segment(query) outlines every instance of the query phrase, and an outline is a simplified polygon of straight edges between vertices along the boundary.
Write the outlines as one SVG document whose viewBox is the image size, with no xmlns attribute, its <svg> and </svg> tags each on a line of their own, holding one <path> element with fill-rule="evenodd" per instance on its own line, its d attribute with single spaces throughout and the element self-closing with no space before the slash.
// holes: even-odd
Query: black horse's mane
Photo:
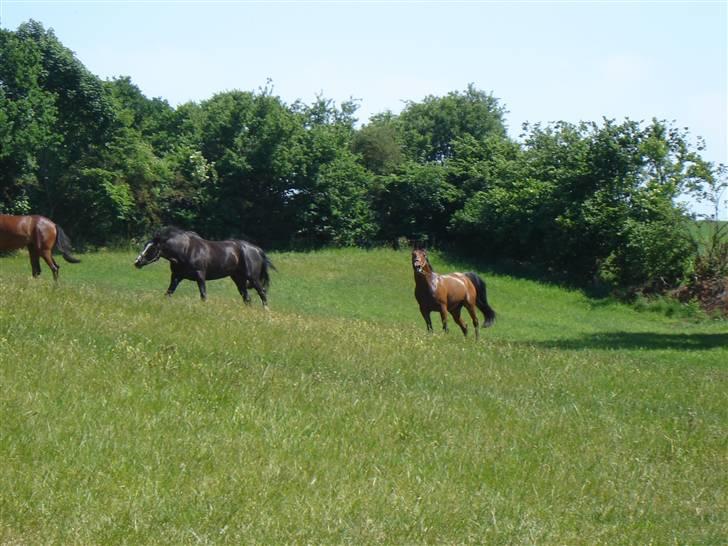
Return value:
<svg viewBox="0 0 728 546">
<path fill-rule="evenodd" d="M 157 230 L 154 235 L 154 239 L 169 239 L 178 235 L 186 235 L 205 240 L 199 233 L 191 230 L 186 230 L 173 225 L 168 225 Z M 231 240 L 242 241 L 253 245 L 258 246 L 258 242 L 244 235 L 240 237 L 231 236 L 224 240 Z"/>
<path fill-rule="evenodd" d="M 193 231 L 185 230 L 180 228 L 176 226 L 165 226 L 156 232 L 155 238 L 170 238 L 176 235 L 185 234 L 197 237 L 202 238 L 199 234 Z"/>
</svg>

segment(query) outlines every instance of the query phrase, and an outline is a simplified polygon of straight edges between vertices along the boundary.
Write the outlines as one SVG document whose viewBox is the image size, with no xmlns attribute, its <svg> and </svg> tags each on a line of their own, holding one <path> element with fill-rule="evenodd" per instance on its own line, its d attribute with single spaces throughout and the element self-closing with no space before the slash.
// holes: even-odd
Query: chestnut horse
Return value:
<svg viewBox="0 0 728 546">
<path fill-rule="evenodd" d="M 461 311 L 463 307 L 467 308 L 472 320 L 476 337 L 478 337 L 478 318 L 476 312 L 476 307 L 483 313 L 485 320 L 483 327 L 490 327 L 495 320 L 496 314 L 487 301 L 485 282 L 474 272 L 461 273 L 457 272 L 444 275 L 440 275 L 434 272 L 430 264 L 426 251 L 421 249 L 415 249 L 412 253 L 412 260 L 415 282 L 415 296 L 429 332 L 433 330 L 430 315 L 432 311 L 439 312 L 442 320 L 443 330 L 448 331 L 447 318 L 448 311 L 467 337 L 467 326 L 461 317 Z"/>
<path fill-rule="evenodd" d="M 29 251 L 33 277 L 41 275 L 40 260 L 41 256 L 53 273 L 54 280 L 57 281 L 60 267 L 54 259 L 51 252 L 57 249 L 68 263 L 77 263 L 81 261 L 71 255 L 71 246 L 70 241 L 61 227 L 45 217 L 37 215 L 19 216 L 0 214 L 0 251 L 11 251 L 26 247 Z"/>
</svg>

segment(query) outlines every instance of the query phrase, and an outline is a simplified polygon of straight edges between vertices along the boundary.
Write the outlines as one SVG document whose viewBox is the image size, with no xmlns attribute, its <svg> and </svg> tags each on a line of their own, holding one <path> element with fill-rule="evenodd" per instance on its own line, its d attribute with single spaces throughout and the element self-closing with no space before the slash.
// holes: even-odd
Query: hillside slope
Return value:
<svg viewBox="0 0 728 546">
<path fill-rule="evenodd" d="M 483 272 L 499 320 L 476 341 L 457 332 L 427 334 L 415 302 L 408 252 L 333 250 L 319 252 L 271 254 L 279 272 L 273 274 L 269 313 L 258 304 L 244 308 L 231 281 L 210 282 L 208 302 L 200 303 L 194 283 L 184 282 L 172 299 L 163 297 L 169 277 L 165 263 L 133 271 L 133 254 L 108 252 L 85 255 L 80 265 L 63 267 L 58 288 L 46 270 L 41 279 L 32 280 L 25 254 L 0 259 L 0 543 L 461 543 L 465 542 L 557 544 L 724 543 L 728 537 L 728 493 L 723 475 L 728 433 L 728 335 L 724 322 L 691 323 L 590 300 L 578 292 Z M 443 273 L 455 267 L 433 254 L 433 267 Z"/>
</svg>

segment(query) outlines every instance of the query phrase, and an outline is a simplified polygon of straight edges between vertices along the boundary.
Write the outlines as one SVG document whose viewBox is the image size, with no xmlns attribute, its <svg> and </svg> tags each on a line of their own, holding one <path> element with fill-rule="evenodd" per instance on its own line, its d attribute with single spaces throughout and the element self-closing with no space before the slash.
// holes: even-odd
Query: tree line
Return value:
<svg viewBox="0 0 728 546">
<path fill-rule="evenodd" d="M 723 171 L 700 157 L 701 143 L 692 144 L 688 131 L 661 120 L 642 122 L 629 120 L 525 125 L 519 141 L 508 137 L 504 120 L 506 110 L 499 99 L 475 87 L 405 103 L 402 113 L 380 112 L 359 128 L 355 100 L 338 104 L 320 95 L 311 103 L 282 101 L 268 84 L 255 91 L 226 91 L 206 100 L 173 107 L 161 98 L 147 98 L 127 76 L 103 81 L 91 73 L 44 25 L 31 20 L 14 31 L 0 30 L 0 212 L 15 214 L 40 213 L 55 219 L 79 242 L 104 246 L 142 236 L 165 224 L 194 229 L 209 238 L 246 237 L 269 248 L 309 248 L 330 245 L 371 245 L 403 238 L 463 247 L 489 260 L 509 259 L 561 272 L 580 282 L 598 281 L 614 287 L 672 288 L 690 275 L 697 251 L 691 236 L 691 219 L 675 199 L 686 193 L 707 197 L 724 182 Z"/>
</svg>

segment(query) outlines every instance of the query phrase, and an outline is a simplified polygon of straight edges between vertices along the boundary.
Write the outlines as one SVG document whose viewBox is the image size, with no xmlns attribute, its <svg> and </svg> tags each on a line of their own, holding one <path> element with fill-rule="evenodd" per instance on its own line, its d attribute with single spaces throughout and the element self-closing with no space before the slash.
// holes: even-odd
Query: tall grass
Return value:
<svg viewBox="0 0 728 546">
<path fill-rule="evenodd" d="M 183 283 L 173 298 L 163 297 L 169 270 L 161 264 L 137 272 L 131 268 L 133 254 L 113 252 L 86 255 L 79 266 L 63 266 L 58 288 L 47 273 L 33 281 L 24 254 L 0 260 L 0 544 L 382 543 L 723 544 L 728 540 L 728 493 L 725 480 L 728 428 L 728 334 L 725 322 L 695 322 L 638 312 L 615 303 L 593 301 L 576 292 L 483 272 L 499 320 L 476 341 L 457 332 L 427 334 L 415 302 L 408 253 L 392 251 L 333 251 L 275 254 L 270 313 L 257 302 L 245 308 L 231 281 L 209 282 L 209 301 L 201 303 L 194 283 Z M 442 273 L 454 266 L 433 255 L 433 266 Z"/>
</svg>

